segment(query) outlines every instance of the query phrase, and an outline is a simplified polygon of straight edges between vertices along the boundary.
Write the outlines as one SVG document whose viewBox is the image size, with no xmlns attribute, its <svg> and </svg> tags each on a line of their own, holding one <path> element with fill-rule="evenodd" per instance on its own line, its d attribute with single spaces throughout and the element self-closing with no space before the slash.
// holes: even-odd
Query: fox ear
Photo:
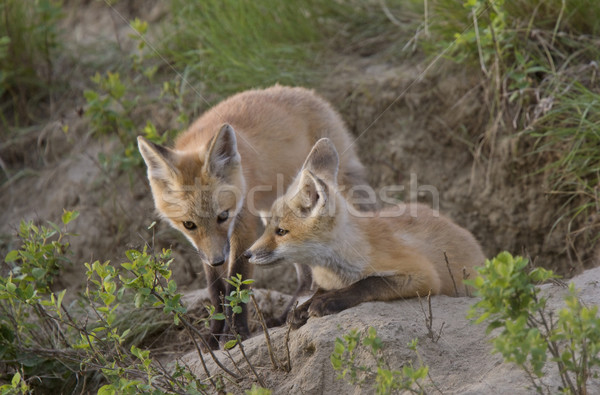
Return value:
<svg viewBox="0 0 600 395">
<path fill-rule="evenodd" d="M 302 211 L 311 213 L 324 206 L 327 201 L 327 189 L 326 184 L 309 170 L 305 168 L 300 175 L 299 186 L 297 197 L 300 208 Z"/>
<path fill-rule="evenodd" d="M 176 176 L 179 173 L 174 164 L 174 158 L 176 154 L 170 149 L 154 143 L 141 136 L 138 136 L 138 148 L 148 168 L 148 177 L 152 179 L 169 180 Z"/>
<path fill-rule="evenodd" d="M 225 177 L 229 174 L 229 170 L 233 167 L 239 165 L 241 162 L 241 158 L 237 149 L 237 142 L 234 130 L 229 124 L 224 124 L 216 135 L 212 140 L 206 156 L 205 167 L 206 171 L 219 177 Z"/>
<path fill-rule="evenodd" d="M 339 165 L 339 159 L 337 151 L 330 139 L 326 138 L 322 138 L 315 143 L 303 165 L 302 170 L 309 170 L 316 175 L 336 184 Z"/>
</svg>

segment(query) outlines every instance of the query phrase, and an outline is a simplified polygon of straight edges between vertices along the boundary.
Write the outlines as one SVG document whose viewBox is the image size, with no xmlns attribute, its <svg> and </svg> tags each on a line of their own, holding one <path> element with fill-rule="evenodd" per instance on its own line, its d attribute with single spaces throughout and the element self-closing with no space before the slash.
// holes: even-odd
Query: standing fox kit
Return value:
<svg viewBox="0 0 600 395">
<path fill-rule="evenodd" d="M 138 146 L 148 168 L 148 175 L 155 204 L 160 216 L 183 233 L 196 248 L 203 262 L 212 303 L 221 312 L 221 296 L 231 293 L 223 279 L 238 273 L 245 278 L 251 277 L 253 268 L 242 255 L 263 230 L 259 211 L 267 211 L 277 196 L 283 193 L 302 165 L 313 144 L 325 136 L 339 149 L 345 150 L 346 154 L 340 164 L 340 182 L 347 186 L 364 185 L 364 169 L 353 150 L 350 137 L 340 117 L 327 102 L 306 89 L 275 86 L 264 90 L 253 90 L 234 95 L 206 112 L 178 137 L 173 148 L 165 148 L 138 136 Z M 244 337 L 248 336 L 246 309 L 240 314 L 236 314 L 232 323 L 238 333 Z M 212 321 L 210 334 L 217 335 L 224 331 L 223 321 Z M 212 348 L 218 344 L 214 335 L 210 340 Z M 300 284 L 306 284 L 306 279 L 301 279 Z M 307 271 L 299 270 L 299 275 Z"/>
<path fill-rule="evenodd" d="M 314 296 L 296 310 L 289 322 L 295 326 L 301 325 L 311 316 L 322 316 L 335 313 L 367 301 L 382 301 L 433 294 L 455 295 L 456 291 L 449 270 L 451 269 L 458 292 L 463 290 L 463 270 L 473 275 L 473 267 L 484 263 L 485 258 L 479 245 L 471 233 L 422 205 L 400 205 L 394 208 L 376 212 L 370 217 L 349 215 L 347 200 L 338 193 L 339 159 L 334 145 L 327 139 L 321 139 L 315 144 L 299 174 L 284 196 L 277 199 L 272 206 L 270 220 L 263 234 L 245 254 L 256 265 L 270 265 L 278 263 L 301 263 L 312 267 L 313 282 L 319 287 Z M 446 263 L 444 254 L 448 257 L 449 267 Z"/>
</svg>

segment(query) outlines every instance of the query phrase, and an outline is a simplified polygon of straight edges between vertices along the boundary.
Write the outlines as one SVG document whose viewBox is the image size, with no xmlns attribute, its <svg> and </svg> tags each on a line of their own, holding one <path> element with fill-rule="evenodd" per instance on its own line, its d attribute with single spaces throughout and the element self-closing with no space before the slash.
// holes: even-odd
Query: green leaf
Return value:
<svg viewBox="0 0 600 395">
<path fill-rule="evenodd" d="M 337 370 L 341 369 L 342 365 L 342 362 L 340 357 L 338 357 L 334 352 L 330 357 L 330 359 L 332 366 L 335 369 L 333 370 Z"/>
<path fill-rule="evenodd" d="M 8 292 L 13 293 L 15 292 L 16 288 L 17 288 L 15 284 L 11 282 L 7 282 L 6 284 L 6 288 Z"/>
<path fill-rule="evenodd" d="M 340 355 L 344 352 L 346 347 L 345 347 L 344 343 L 340 338 L 336 338 L 334 345 L 334 353 Z"/>
<path fill-rule="evenodd" d="M 99 97 L 98 93 L 92 90 L 84 90 L 84 96 L 87 102 L 90 103 L 98 99 Z"/>
<path fill-rule="evenodd" d="M 172 294 L 176 292 L 177 286 L 175 282 L 175 281 L 172 280 L 168 282 L 168 291 Z"/>
<path fill-rule="evenodd" d="M 225 343 L 224 348 L 224 349 L 228 350 L 234 347 L 237 343 L 237 339 L 233 339 Z"/>
<path fill-rule="evenodd" d="M 97 395 L 116 395 L 116 392 L 113 386 L 111 385 L 104 385 L 98 390 Z"/>
<path fill-rule="evenodd" d="M 33 268 L 31 273 L 36 280 L 41 280 L 47 273 L 48 272 L 44 269 L 42 268 Z"/>
<path fill-rule="evenodd" d="M 137 293 L 134 298 L 134 304 L 136 308 L 140 308 L 143 304 L 146 299 L 146 297 L 140 293 Z"/>
<path fill-rule="evenodd" d="M 62 216 L 62 220 L 63 224 L 67 225 L 69 223 L 74 220 L 79 216 L 79 212 L 77 211 L 70 211 L 64 210 L 64 212 Z"/>
<path fill-rule="evenodd" d="M 17 387 L 21 380 L 21 376 L 19 372 L 16 372 L 13 377 L 11 381 L 11 384 L 13 388 L 17 388 Z"/>
<path fill-rule="evenodd" d="M 5 262 L 8 263 L 13 262 L 19 258 L 19 252 L 16 250 L 12 250 L 7 254 L 5 258 Z"/>
</svg>

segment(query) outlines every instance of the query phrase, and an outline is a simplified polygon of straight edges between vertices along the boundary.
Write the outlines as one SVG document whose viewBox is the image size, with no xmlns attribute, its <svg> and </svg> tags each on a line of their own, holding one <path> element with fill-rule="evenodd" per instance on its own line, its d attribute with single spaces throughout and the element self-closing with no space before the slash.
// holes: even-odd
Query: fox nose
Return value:
<svg viewBox="0 0 600 395">
<path fill-rule="evenodd" d="M 243 257 L 247 259 L 250 259 L 251 258 L 253 254 L 252 254 L 251 250 L 247 250 L 243 253 Z"/>
<path fill-rule="evenodd" d="M 216 258 L 210 262 L 210 265 L 216 267 L 216 266 L 220 266 L 224 264 L 225 263 L 225 259 L 222 257 L 218 257 L 220 258 Z"/>
</svg>

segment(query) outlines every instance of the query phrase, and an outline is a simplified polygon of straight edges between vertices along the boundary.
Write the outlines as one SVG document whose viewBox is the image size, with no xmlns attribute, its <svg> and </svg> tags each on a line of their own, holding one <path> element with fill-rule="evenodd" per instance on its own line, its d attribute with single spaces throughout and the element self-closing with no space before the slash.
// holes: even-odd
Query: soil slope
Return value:
<svg viewBox="0 0 600 395">
<path fill-rule="evenodd" d="M 274 394 L 288 393 L 295 394 L 320 394 L 373 393 L 373 381 L 367 381 L 361 390 L 337 378 L 338 372 L 333 370 L 330 359 L 336 337 L 341 337 L 351 329 L 366 333 L 368 327 L 374 327 L 383 341 L 384 356 L 394 370 L 408 364 L 419 366 L 418 357 L 406 345 L 413 339 L 418 339 L 418 351 L 423 363 L 429 366 L 431 380 L 425 380 L 425 388 L 428 393 L 461 394 L 531 394 L 536 392 L 523 372 L 511 364 L 503 363 L 500 355 L 491 353 L 491 336 L 485 334 L 485 325 L 475 325 L 465 318 L 470 307 L 476 300 L 472 298 L 455 298 L 444 296 L 432 296 L 433 328 L 435 332 L 443 325 L 441 336 L 435 344 L 428 336 L 419 299 L 411 299 L 392 302 L 365 303 L 337 314 L 319 318 L 312 318 L 301 328 L 289 333 L 289 346 L 292 368 L 289 373 L 274 371 L 271 367 L 264 336 L 260 332 L 244 343 L 245 351 L 257 371 Z M 580 292 L 581 300 L 588 305 L 600 305 L 600 268 L 588 270 L 572 280 Z M 250 388 L 254 378 L 237 347 L 231 353 L 241 371 L 242 380 L 236 385 L 228 385 L 226 390 L 242 394 L 244 389 Z M 555 311 L 564 305 L 562 301 L 566 293 L 566 286 L 558 284 L 549 284 L 541 287 L 550 298 L 549 307 Z M 282 361 L 286 360 L 285 339 L 287 328 L 283 327 L 269 330 L 276 357 Z M 544 382 L 550 393 L 559 393 L 560 379 L 549 361 Z M 195 352 L 191 352 L 182 359 L 201 377 L 206 376 Z M 374 361 L 369 350 L 363 349 L 357 356 L 356 363 L 374 367 Z M 219 351 L 216 355 L 232 371 L 238 371 L 223 351 Z M 590 394 L 600 394 L 600 380 L 590 380 L 588 388 Z M 210 373 L 216 373 L 218 369 L 210 357 L 206 356 Z M 273 298 L 268 293 L 262 291 L 258 293 L 258 299 Z"/>
</svg>

